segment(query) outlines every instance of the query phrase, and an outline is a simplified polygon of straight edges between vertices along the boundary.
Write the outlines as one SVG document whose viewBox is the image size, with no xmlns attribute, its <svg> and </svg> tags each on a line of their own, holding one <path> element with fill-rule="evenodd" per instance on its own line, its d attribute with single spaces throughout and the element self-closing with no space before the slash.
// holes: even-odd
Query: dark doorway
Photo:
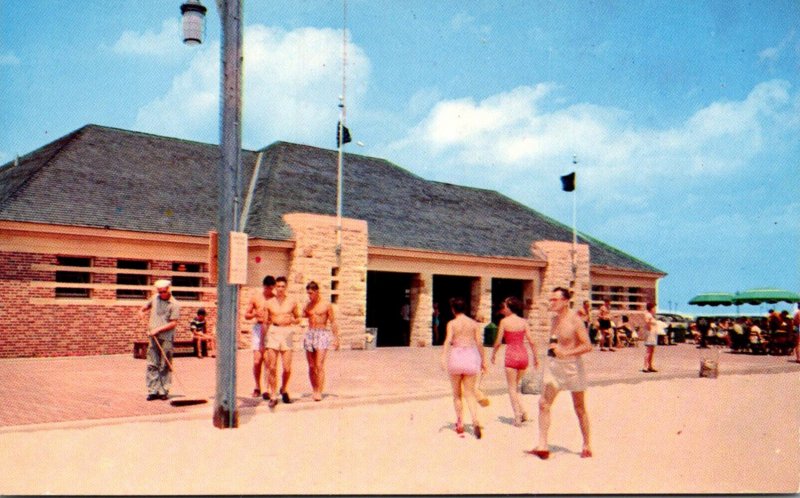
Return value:
<svg viewBox="0 0 800 498">
<path fill-rule="evenodd" d="M 440 314 L 439 317 L 438 338 L 433 332 L 432 326 L 432 340 L 434 345 L 439 345 L 443 344 L 446 333 L 446 325 L 448 321 L 452 320 L 453 315 L 449 305 L 449 299 L 455 297 L 460 297 L 464 299 L 466 304 L 466 314 L 471 316 L 471 297 L 473 277 L 465 277 L 433 275 L 433 302 L 438 304 Z"/>
<path fill-rule="evenodd" d="M 498 324 L 502 317 L 499 313 L 501 301 L 509 297 L 517 297 L 524 303 L 525 301 L 523 296 L 524 292 L 524 285 L 525 281 L 513 279 L 492 278 L 492 322 Z"/>
<path fill-rule="evenodd" d="M 413 274 L 403 273 L 368 271 L 367 280 L 367 296 L 366 327 L 378 328 L 377 341 L 377 347 L 400 346 L 408 346 L 410 342 L 410 321 L 404 318 L 410 318 L 410 291 Z"/>
</svg>

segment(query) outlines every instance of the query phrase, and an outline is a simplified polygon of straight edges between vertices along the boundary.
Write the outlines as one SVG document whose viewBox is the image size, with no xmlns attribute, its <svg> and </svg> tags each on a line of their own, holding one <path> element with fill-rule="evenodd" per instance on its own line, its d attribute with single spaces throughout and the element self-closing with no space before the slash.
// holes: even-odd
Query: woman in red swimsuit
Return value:
<svg viewBox="0 0 800 498">
<path fill-rule="evenodd" d="M 504 317 L 500 322 L 494 345 L 491 363 L 495 364 L 497 353 L 504 338 L 506 343 L 505 360 L 505 368 L 509 395 L 514 415 L 514 425 L 519 427 L 524 421 L 528 420 L 526 412 L 522 409 L 519 392 L 519 386 L 523 375 L 529 364 L 528 352 L 524 345 L 526 337 L 531 349 L 535 368 L 540 367 L 533 338 L 526 320 L 521 317 L 523 310 L 522 302 L 517 297 L 509 297 L 502 302 L 500 312 Z"/>
</svg>

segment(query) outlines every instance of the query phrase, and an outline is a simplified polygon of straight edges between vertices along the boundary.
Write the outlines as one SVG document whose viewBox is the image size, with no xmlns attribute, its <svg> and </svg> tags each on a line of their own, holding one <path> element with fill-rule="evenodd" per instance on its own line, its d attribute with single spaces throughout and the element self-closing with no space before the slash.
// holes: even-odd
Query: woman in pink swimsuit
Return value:
<svg viewBox="0 0 800 498">
<path fill-rule="evenodd" d="M 540 367 L 533 338 L 526 320 L 521 317 L 523 310 L 522 302 L 517 297 L 509 297 L 502 302 L 500 312 L 504 317 L 500 322 L 492 356 L 492 363 L 495 364 L 497 353 L 504 338 L 506 346 L 505 357 L 505 368 L 509 395 L 514 415 L 514 425 L 518 427 L 528 419 L 526 412 L 522 409 L 519 393 L 519 386 L 523 375 L 529 364 L 528 352 L 524 342 L 526 338 L 531 348 L 535 368 Z"/>
<path fill-rule="evenodd" d="M 452 386 L 454 406 L 457 418 L 456 431 L 460 436 L 464 431 L 462 419 L 463 407 L 462 394 L 466 399 L 472 420 L 474 434 L 479 440 L 482 436 L 481 426 L 478 418 L 476 384 L 477 373 L 487 370 L 482 342 L 482 332 L 479 323 L 464 314 L 465 306 L 464 300 L 460 298 L 454 298 L 449 301 L 455 317 L 446 324 L 446 336 L 441 360 L 443 368 L 448 371 Z"/>
</svg>

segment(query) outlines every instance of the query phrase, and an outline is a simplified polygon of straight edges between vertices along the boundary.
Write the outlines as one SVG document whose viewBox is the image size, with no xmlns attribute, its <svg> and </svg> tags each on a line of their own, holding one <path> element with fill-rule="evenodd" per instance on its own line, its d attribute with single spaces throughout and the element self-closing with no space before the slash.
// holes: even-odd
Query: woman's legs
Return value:
<svg viewBox="0 0 800 498">
<path fill-rule="evenodd" d="M 463 406 L 461 381 L 462 377 L 461 375 L 451 375 L 450 377 L 452 389 L 454 407 L 457 419 L 457 430 L 461 427 L 462 423 Z"/>
<path fill-rule="evenodd" d="M 506 367 L 505 370 L 509 396 L 514 416 L 514 426 L 520 426 L 522 419 L 522 409 L 519 397 L 518 389 L 520 376 L 519 375 L 520 370 Z"/>
<path fill-rule="evenodd" d="M 481 426 L 478 416 L 478 406 L 476 394 L 476 375 L 463 375 L 464 392 L 468 408 L 470 412 L 473 428 L 477 428 Z M 480 429 L 475 429 L 476 433 L 476 436 L 480 438 Z"/>
</svg>

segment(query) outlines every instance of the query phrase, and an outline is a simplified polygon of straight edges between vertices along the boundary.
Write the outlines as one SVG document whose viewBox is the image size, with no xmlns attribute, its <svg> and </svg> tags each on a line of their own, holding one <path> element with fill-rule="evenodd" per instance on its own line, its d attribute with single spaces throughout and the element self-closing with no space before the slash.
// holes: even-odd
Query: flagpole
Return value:
<svg viewBox="0 0 800 498">
<path fill-rule="evenodd" d="M 577 238 L 576 227 L 576 188 L 574 188 L 572 192 L 573 201 L 572 226 L 573 231 L 572 254 L 572 280 L 571 284 L 573 296 L 574 296 L 577 285 L 576 278 L 577 280 L 576 251 Z M 575 155 L 573 155 L 573 168 L 576 170 L 577 166 L 577 159 Z M 573 172 L 577 175 L 577 171 Z"/>
<path fill-rule="evenodd" d="M 347 7 L 346 0 L 343 0 L 343 20 L 342 73 L 342 93 L 340 97 L 339 108 L 340 108 L 337 138 L 338 152 L 337 181 L 337 194 L 336 213 L 337 217 L 336 234 L 336 250 L 337 266 L 341 266 L 341 243 L 342 221 L 343 173 L 343 148 L 346 111 L 345 103 L 346 87 L 346 28 L 347 25 L 346 20 Z"/>
</svg>

